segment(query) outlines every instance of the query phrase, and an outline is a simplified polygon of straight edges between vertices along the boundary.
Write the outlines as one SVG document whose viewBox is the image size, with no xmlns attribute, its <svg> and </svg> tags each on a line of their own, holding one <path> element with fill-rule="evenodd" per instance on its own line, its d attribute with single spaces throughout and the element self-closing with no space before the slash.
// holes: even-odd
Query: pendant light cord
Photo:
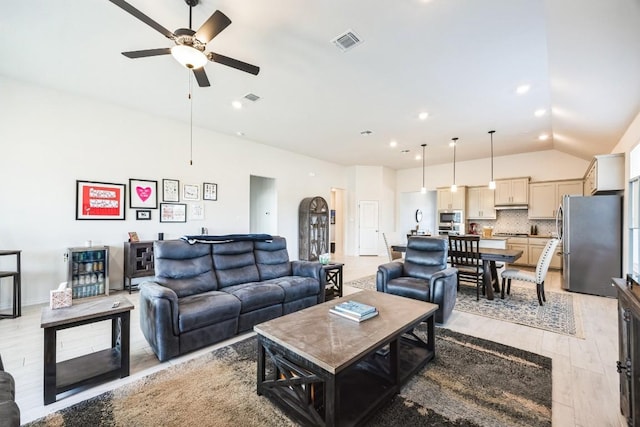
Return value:
<svg viewBox="0 0 640 427">
<path fill-rule="evenodd" d="M 494 161 L 493 142 L 493 135 L 495 131 L 496 130 L 491 130 L 493 131 L 489 131 L 489 133 L 491 137 L 491 181 L 494 181 Z"/>
<path fill-rule="evenodd" d="M 422 187 L 423 189 L 426 188 L 425 185 L 425 150 L 426 144 L 422 144 Z"/>
<path fill-rule="evenodd" d="M 189 92 L 188 96 L 190 107 L 190 159 L 189 164 L 193 166 L 193 108 L 192 85 L 192 74 L 190 69 L 189 72 Z"/>
</svg>

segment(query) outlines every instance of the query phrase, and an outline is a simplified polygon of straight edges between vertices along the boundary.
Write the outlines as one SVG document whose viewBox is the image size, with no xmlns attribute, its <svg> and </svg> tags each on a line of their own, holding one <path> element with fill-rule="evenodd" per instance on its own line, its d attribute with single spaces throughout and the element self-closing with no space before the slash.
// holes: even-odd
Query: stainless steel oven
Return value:
<svg viewBox="0 0 640 427">
<path fill-rule="evenodd" d="M 440 235 L 457 234 L 465 234 L 464 225 L 464 214 L 462 210 L 438 210 L 438 232 Z"/>
</svg>

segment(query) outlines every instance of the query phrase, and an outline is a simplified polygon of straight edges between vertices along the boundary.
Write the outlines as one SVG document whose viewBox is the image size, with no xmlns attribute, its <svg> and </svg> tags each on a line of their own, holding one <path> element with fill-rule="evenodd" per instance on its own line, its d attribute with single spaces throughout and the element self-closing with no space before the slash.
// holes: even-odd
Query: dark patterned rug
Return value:
<svg viewBox="0 0 640 427">
<path fill-rule="evenodd" d="M 535 354 L 436 327 L 436 358 L 410 380 L 396 397 L 376 414 L 367 425 L 376 426 L 551 426 L 551 359 Z M 189 361 L 169 368 L 49 415 L 28 425 L 78 427 L 97 426 L 295 426 L 291 420 L 266 398 L 256 395 L 256 340 L 254 336 Z"/>
<path fill-rule="evenodd" d="M 531 286 L 512 284 L 511 293 L 502 300 L 498 294 L 494 300 L 488 300 L 481 296 L 480 301 L 476 300 L 476 291 L 475 287 L 462 284 L 460 288 L 454 309 L 456 310 L 532 327 L 579 338 L 584 338 L 581 315 L 577 304 L 575 304 L 573 296 L 567 292 L 557 292 L 549 291 L 545 292 L 547 300 L 543 306 L 539 306 L 536 294 L 535 288 Z M 345 285 L 368 290 L 376 290 L 375 277 L 372 275 L 345 283 Z"/>
</svg>

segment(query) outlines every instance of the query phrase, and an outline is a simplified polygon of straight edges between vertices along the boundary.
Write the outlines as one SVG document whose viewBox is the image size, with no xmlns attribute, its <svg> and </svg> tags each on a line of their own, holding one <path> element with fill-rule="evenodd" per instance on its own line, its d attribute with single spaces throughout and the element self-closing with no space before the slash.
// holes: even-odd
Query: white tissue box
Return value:
<svg viewBox="0 0 640 427">
<path fill-rule="evenodd" d="M 50 309 L 57 309 L 72 306 L 72 288 L 64 288 L 66 289 L 59 290 L 59 289 L 50 291 Z"/>
</svg>

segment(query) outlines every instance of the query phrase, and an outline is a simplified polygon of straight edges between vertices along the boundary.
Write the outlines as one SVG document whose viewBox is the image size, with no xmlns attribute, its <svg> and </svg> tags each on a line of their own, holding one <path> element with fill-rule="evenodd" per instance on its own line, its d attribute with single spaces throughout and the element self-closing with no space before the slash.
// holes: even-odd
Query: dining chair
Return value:
<svg viewBox="0 0 640 427">
<path fill-rule="evenodd" d="M 479 300 L 480 292 L 481 287 L 484 295 L 483 268 L 480 256 L 479 243 L 480 237 L 467 235 L 465 236 L 449 235 L 449 254 L 451 266 L 457 268 L 458 272 L 458 291 L 461 281 L 475 284 L 476 288 L 477 300 Z"/>
<path fill-rule="evenodd" d="M 387 234 L 384 232 L 382 232 L 385 245 L 389 259 L 390 262 L 397 261 L 402 261 L 402 254 L 401 252 L 392 250 L 392 247 L 391 247 L 393 243 L 388 239 Z"/>
<path fill-rule="evenodd" d="M 538 260 L 535 273 L 526 272 L 516 269 L 507 269 L 502 272 L 501 298 L 504 298 L 505 292 L 505 281 L 506 283 L 506 293 L 510 294 L 511 280 L 518 280 L 536 284 L 536 291 L 539 304 L 541 307 L 546 300 L 544 289 L 544 282 L 552 259 L 553 253 L 559 243 L 559 239 L 549 239 Z"/>
</svg>

